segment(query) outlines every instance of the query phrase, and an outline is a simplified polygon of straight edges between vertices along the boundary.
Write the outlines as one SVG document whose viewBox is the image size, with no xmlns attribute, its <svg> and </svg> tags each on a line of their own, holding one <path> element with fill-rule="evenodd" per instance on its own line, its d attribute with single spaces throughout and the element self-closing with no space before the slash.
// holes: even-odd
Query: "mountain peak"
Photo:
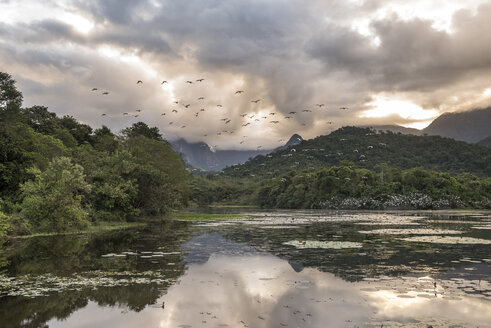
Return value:
<svg viewBox="0 0 491 328">
<path fill-rule="evenodd" d="M 285 143 L 285 147 L 287 147 L 299 144 L 300 143 L 304 140 L 301 136 L 297 134 L 293 134 L 286 144 Z"/>
</svg>

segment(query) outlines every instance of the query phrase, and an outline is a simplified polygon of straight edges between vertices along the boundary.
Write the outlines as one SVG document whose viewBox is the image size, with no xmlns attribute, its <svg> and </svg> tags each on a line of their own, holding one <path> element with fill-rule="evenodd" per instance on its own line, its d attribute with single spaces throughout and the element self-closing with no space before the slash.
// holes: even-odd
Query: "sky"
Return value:
<svg viewBox="0 0 491 328">
<path fill-rule="evenodd" d="M 271 148 L 283 144 L 294 132 L 311 139 L 343 126 L 393 124 L 422 129 L 443 113 L 491 106 L 491 32 L 491 1 L 481 0 L 342 0 L 336 1 L 308 0 L 167 0 L 0 0 L 0 70 L 12 75 L 24 96 L 24 106 L 42 105 L 59 115 L 69 115 L 95 128 L 106 125 L 116 132 L 138 121 L 158 127 L 166 139 L 184 138 L 190 142 L 203 141 L 218 149 L 242 149 Z"/>
</svg>

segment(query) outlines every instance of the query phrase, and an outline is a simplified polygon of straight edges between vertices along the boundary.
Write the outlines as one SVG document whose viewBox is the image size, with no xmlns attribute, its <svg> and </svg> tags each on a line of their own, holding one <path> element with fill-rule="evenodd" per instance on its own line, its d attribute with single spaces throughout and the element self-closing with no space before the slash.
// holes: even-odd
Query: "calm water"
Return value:
<svg viewBox="0 0 491 328">
<path fill-rule="evenodd" d="M 144 228 L 91 235 L 44 237 L 15 241 L 13 245 L 0 253 L 0 327 L 7 327 L 337 327 L 491 327 L 491 213 L 450 214 L 404 213 L 284 211 L 286 212 L 244 212 L 244 219 L 231 222 L 169 222 Z"/>
</svg>

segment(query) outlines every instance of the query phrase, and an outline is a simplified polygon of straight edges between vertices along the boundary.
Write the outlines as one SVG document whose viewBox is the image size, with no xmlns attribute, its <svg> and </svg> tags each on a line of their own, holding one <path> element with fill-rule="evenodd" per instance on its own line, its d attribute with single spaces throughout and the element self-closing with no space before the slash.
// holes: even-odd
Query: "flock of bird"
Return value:
<svg viewBox="0 0 491 328">
<path fill-rule="evenodd" d="M 193 110 L 194 117 L 197 118 L 208 110 L 203 106 L 203 102 L 206 98 L 204 96 L 196 97 L 195 103 L 174 100 L 172 106 L 176 106 L 169 111 L 162 112 L 160 116 L 169 118 L 167 124 L 170 126 L 179 126 L 183 129 L 187 128 L 187 123 L 181 124 L 174 120 L 173 116 L 178 114 L 182 111 L 187 111 L 193 107 L 198 107 L 195 113 Z M 258 114 L 258 108 L 255 108 L 255 111 L 251 113 L 242 113 L 238 119 L 242 121 L 241 127 L 245 128 L 258 122 L 264 122 L 275 125 L 280 124 L 284 120 L 292 119 L 297 113 L 297 111 L 292 111 L 280 118 L 281 114 L 274 111 L 262 115 Z M 236 118 L 224 115 L 225 117 L 218 119 L 223 123 L 223 127 L 214 132 L 217 136 L 221 136 L 229 134 L 234 134 L 235 130 L 228 130 L 224 128 Z M 122 116 L 138 118 L 143 110 L 136 109 L 132 112 L 123 112 Z M 204 82 L 205 78 L 201 78 L 194 80 L 186 80 L 185 83 L 190 85 Z M 261 102 L 261 98 L 253 99 L 249 103 L 257 105 Z M 240 96 L 246 92 L 243 90 L 236 90 L 233 95 Z M 298 113 L 313 113 L 312 109 L 303 109 Z M 325 108 L 325 104 L 319 103 L 314 105 L 319 109 Z M 218 109 L 223 108 L 223 104 L 213 104 Z M 144 85 L 142 80 L 137 80 L 136 85 Z M 248 135 L 244 135 L 243 140 L 239 142 L 241 146 L 244 142 Z M 108 96 L 110 91 L 103 91 L 102 95 Z M 169 83 L 166 79 L 159 84 L 164 85 Z M 91 92 L 100 91 L 95 86 Z M 350 109 L 347 107 L 341 107 L 338 109 L 345 110 Z M 108 116 L 108 113 L 102 113 L 101 116 Z M 327 121 L 326 124 L 332 124 L 332 121 Z M 203 137 L 208 137 L 208 134 L 204 134 Z M 285 140 L 281 139 L 277 142 L 282 142 Z M 257 146 L 258 150 L 263 146 Z M 305 122 L 300 125 L 306 126 Z M 216 148 L 219 146 L 215 145 L 212 147 Z"/>
</svg>

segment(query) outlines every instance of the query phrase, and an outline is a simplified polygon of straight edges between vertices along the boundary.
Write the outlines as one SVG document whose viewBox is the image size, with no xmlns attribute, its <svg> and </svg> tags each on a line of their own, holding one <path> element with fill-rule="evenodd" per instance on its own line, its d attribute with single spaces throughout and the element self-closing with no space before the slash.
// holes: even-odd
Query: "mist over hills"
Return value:
<svg viewBox="0 0 491 328">
<path fill-rule="evenodd" d="M 191 143 L 188 142 L 184 139 L 179 139 L 171 143 L 175 151 L 182 154 L 185 161 L 190 165 L 210 171 L 219 171 L 228 166 L 246 162 L 248 159 L 253 158 L 258 155 L 265 155 L 278 149 L 282 149 L 299 143 L 304 140 L 300 135 L 294 134 L 285 145 L 275 149 L 253 150 L 217 150 L 213 151 L 210 146 L 203 142 Z"/>
</svg>

